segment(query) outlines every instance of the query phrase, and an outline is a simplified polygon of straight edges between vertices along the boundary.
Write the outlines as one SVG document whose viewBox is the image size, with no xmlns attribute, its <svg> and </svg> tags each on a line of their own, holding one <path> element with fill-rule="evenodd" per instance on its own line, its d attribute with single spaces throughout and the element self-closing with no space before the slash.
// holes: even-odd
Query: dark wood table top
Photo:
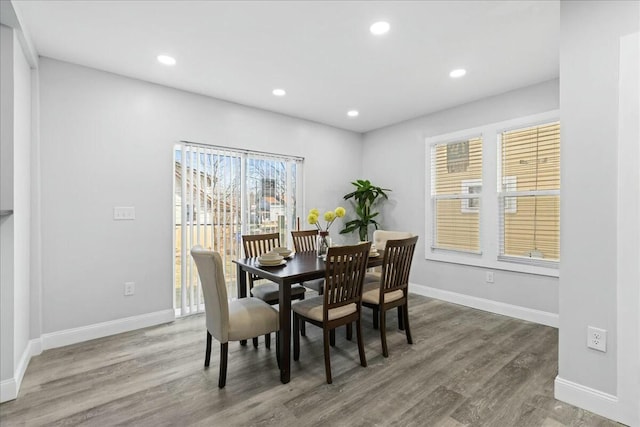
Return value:
<svg viewBox="0 0 640 427">
<path fill-rule="evenodd" d="M 325 277 L 325 261 L 318 257 L 315 251 L 301 252 L 293 254 L 286 264 L 279 266 L 263 266 L 258 263 L 257 258 L 245 258 L 234 260 L 243 270 L 248 271 L 259 276 L 277 283 L 296 283 Z M 382 266 L 383 256 L 382 250 L 380 255 L 376 257 L 370 257 L 368 263 L 368 267 Z"/>
</svg>

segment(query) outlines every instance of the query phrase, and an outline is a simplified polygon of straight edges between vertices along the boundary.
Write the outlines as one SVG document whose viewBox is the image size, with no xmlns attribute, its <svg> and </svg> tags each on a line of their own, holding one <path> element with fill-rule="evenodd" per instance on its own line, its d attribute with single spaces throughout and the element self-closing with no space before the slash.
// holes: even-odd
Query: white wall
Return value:
<svg viewBox="0 0 640 427">
<path fill-rule="evenodd" d="M 172 308 L 172 265 L 173 261 L 172 224 L 173 145 L 182 140 L 294 155 L 305 157 L 305 183 L 306 205 L 326 209 L 335 207 L 350 189 L 350 181 L 360 175 L 361 136 L 355 133 L 160 86 L 42 57 L 40 64 L 40 119 L 42 199 L 42 247 L 43 333 L 51 333 Z M 135 206 L 136 221 L 112 221 L 113 206 Z M 136 281 L 136 294 L 130 297 L 123 297 L 123 284 L 127 281 Z"/>
<path fill-rule="evenodd" d="M 558 80 L 553 80 L 425 116 L 365 134 L 363 149 L 363 176 L 377 185 L 392 189 L 389 201 L 381 205 L 382 229 L 405 230 L 420 235 L 421 244 L 417 247 L 411 274 L 411 283 L 428 287 L 440 297 L 446 295 L 439 291 L 452 292 L 463 297 L 466 301 L 484 304 L 488 308 L 506 305 L 522 308 L 521 313 L 532 310 L 550 314 L 554 317 L 558 312 L 558 278 L 502 271 L 495 271 L 495 284 L 485 284 L 485 268 L 425 260 L 425 138 L 558 109 Z"/>
<path fill-rule="evenodd" d="M 0 118 L 0 197 L 2 209 L 13 209 L 13 30 L 0 24 L 0 94 L 2 92 Z M 14 279 L 13 262 L 14 258 L 13 247 L 14 220 L 12 216 L 0 218 L 0 361 L 0 380 L 5 381 L 13 377 L 13 349 Z"/>
<path fill-rule="evenodd" d="M 13 215 L 0 218 L 0 301 L 1 307 L 0 350 L 0 401 L 15 397 L 30 356 L 28 348 L 30 325 L 30 270 L 31 174 L 30 170 L 31 152 L 31 71 L 13 29 L 1 24 L 0 29 L 1 48 L 2 102 L 1 119 L 2 137 L 0 145 L 2 156 L 2 209 L 13 209 Z"/>
<path fill-rule="evenodd" d="M 617 221 L 620 217 L 618 212 L 619 166 L 618 153 L 619 143 L 630 144 L 619 140 L 620 37 L 639 30 L 640 3 L 621 1 L 576 1 L 561 3 L 560 95 L 562 130 L 562 155 L 561 248 L 559 373 L 556 383 L 556 397 L 562 399 L 623 422 L 630 423 L 630 419 L 623 419 L 617 403 L 619 358 L 633 356 L 619 354 L 620 342 L 617 313 L 631 306 L 638 310 L 637 301 L 618 302 L 617 294 L 619 249 Z M 589 325 L 608 330 L 607 353 L 586 348 L 586 332 Z M 621 372 L 621 375 L 632 375 L 638 388 L 639 372 Z M 638 203 L 637 194 L 626 199 Z M 626 365 L 638 367 L 637 359 Z M 637 334 L 624 339 L 638 340 Z"/>
<path fill-rule="evenodd" d="M 14 179 L 14 266 L 15 293 L 14 298 L 15 309 L 14 314 L 15 329 L 14 344 L 14 371 L 23 356 L 29 339 L 30 299 L 30 255 L 31 197 L 31 71 L 17 38 L 14 38 Z"/>
</svg>

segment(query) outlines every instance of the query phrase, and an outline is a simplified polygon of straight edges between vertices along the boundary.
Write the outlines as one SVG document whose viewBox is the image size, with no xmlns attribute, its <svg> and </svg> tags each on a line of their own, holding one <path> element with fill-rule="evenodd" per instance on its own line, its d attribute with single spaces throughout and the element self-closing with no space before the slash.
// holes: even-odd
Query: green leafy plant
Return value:
<svg viewBox="0 0 640 427">
<path fill-rule="evenodd" d="M 378 216 L 379 212 L 372 212 L 372 208 L 377 201 L 381 198 L 388 199 L 386 192 L 392 191 L 391 190 L 372 185 L 370 181 L 366 180 L 358 180 L 352 183 L 356 188 L 356 190 L 343 196 L 345 200 L 354 199 L 353 203 L 358 218 L 345 223 L 345 227 L 339 234 L 347 234 L 358 230 L 360 239 L 362 241 L 368 240 L 368 234 L 369 226 L 373 224 L 377 230 L 380 224 L 373 218 Z"/>
</svg>

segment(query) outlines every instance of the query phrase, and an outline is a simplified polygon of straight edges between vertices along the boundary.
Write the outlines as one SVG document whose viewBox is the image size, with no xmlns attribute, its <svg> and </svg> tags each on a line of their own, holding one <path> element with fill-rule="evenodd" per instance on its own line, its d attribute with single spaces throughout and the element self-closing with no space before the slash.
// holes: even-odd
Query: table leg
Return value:
<svg viewBox="0 0 640 427">
<path fill-rule="evenodd" d="M 290 357 L 291 335 L 291 283 L 287 283 L 279 285 L 279 313 L 280 331 L 279 348 L 278 350 L 280 354 L 280 370 L 281 382 L 286 385 L 290 380 L 290 369 L 291 361 Z"/>
<path fill-rule="evenodd" d="M 247 279 L 247 275 L 240 265 L 237 265 L 237 282 L 236 280 L 237 288 L 237 295 L 238 299 L 247 297 L 246 285 Z M 247 340 L 241 340 L 240 343 L 243 347 L 247 344 Z"/>
</svg>

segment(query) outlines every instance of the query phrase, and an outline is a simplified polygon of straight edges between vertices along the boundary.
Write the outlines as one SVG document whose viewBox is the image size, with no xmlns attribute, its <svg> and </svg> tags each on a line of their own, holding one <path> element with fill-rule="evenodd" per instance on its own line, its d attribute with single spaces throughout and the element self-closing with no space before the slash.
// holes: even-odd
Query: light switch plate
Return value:
<svg viewBox="0 0 640 427">
<path fill-rule="evenodd" d="M 135 208 L 133 207 L 114 207 L 113 214 L 113 219 L 116 220 L 135 220 Z"/>
</svg>

